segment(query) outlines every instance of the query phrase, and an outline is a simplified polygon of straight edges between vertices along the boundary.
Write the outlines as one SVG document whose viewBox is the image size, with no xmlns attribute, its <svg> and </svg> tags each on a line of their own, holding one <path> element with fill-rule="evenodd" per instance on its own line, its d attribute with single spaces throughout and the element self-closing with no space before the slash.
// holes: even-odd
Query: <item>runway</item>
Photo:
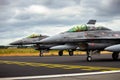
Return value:
<svg viewBox="0 0 120 80">
<path fill-rule="evenodd" d="M 85 55 L 77 56 L 60 56 L 38 57 L 0 57 L 0 78 L 17 77 L 34 76 L 38 76 L 53 75 L 68 74 L 81 73 L 96 72 L 113 71 L 120 70 L 120 59 L 117 61 L 113 61 L 111 57 L 111 55 L 105 54 L 103 55 L 97 55 L 93 56 L 93 60 L 92 62 L 88 62 L 86 61 L 86 57 Z"/>
</svg>

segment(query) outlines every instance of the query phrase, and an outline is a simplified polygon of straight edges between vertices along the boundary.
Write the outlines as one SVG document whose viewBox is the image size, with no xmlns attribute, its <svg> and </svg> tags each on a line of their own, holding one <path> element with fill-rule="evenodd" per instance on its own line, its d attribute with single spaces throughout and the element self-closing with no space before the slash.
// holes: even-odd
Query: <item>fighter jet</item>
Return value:
<svg viewBox="0 0 120 80">
<path fill-rule="evenodd" d="M 38 34 L 33 34 L 25 38 L 15 41 L 9 44 L 12 45 L 19 45 L 17 46 L 21 45 L 19 46 L 26 45 L 34 45 L 34 47 L 35 49 L 40 51 L 40 52 L 39 56 L 43 56 L 43 52 L 48 50 L 50 47 L 54 46 L 56 45 L 40 45 L 35 43 L 35 42 L 45 38 L 49 36 Z"/>
<path fill-rule="evenodd" d="M 67 31 L 53 36 L 48 37 L 39 41 L 37 41 L 37 43 L 42 44 L 53 44 L 51 43 L 58 44 L 64 44 L 62 45 L 57 45 L 50 48 L 51 49 L 53 49 L 60 50 L 58 54 L 61 56 L 63 55 L 63 50 L 68 50 L 69 54 L 73 55 L 73 54 L 75 50 L 86 51 L 87 59 L 87 61 L 92 61 L 92 54 L 99 53 L 101 52 L 99 51 L 104 51 L 104 50 L 108 51 L 112 51 L 113 52 L 112 55 L 113 60 L 118 60 L 118 58 L 120 50 L 120 31 L 112 31 L 112 30 L 102 26 L 95 26 L 96 20 L 89 20 L 87 24 L 75 26 Z"/>
</svg>

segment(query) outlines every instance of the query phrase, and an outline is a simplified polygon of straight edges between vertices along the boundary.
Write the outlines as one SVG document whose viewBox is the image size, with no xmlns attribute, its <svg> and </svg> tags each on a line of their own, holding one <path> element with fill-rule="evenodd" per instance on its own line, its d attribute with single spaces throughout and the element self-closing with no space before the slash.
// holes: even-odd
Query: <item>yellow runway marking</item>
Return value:
<svg viewBox="0 0 120 80">
<path fill-rule="evenodd" d="M 107 71 L 120 70 L 120 68 L 107 67 L 103 67 L 91 66 L 86 66 L 74 65 L 70 65 L 58 64 L 54 64 L 40 63 L 30 62 L 26 62 L 12 61 L 8 61 L 0 60 L 0 64 L 13 64 L 21 66 L 26 66 L 39 67 L 53 68 L 67 69 L 77 69 L 89 71 Z"/>
</svg>

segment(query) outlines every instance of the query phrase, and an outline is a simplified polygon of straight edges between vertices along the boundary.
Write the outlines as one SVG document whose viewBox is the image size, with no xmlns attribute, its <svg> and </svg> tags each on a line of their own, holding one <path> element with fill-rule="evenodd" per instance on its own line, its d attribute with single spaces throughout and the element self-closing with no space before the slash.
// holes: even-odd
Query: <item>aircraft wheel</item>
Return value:
<svg viewBox="0 0 120 80">
<path fill-rule="evenodd" d="M 59 53 L 59 56 L 63 56 L 63 51 L 59 51 L 58 55 Z"/>
<path fill-rule="evenodd" d="M 41 57 L 44 55 L 40 54 L 38 55 Z"/>
<path fill-rule="evenodd" d="M 87 59 L 88 62 L 91 62 L 92 61 L 92 57 L 90 56 L 88 56 Z"/>
<path fill-rule="evenodd" d="M 73 51 L 69 51 L 69 56 L 73 56 Z"/>
<path fill-rule="evenodd" d="M 113 52 L 112 56 L 113 60 L 118 60 L 119 54 L 118 52 Z"/>
</svg>

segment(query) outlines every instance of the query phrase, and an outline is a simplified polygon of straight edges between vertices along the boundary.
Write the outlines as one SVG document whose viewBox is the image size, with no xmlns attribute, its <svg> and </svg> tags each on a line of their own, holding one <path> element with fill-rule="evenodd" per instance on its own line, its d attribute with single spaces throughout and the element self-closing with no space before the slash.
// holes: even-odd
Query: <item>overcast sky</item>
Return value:
<svg viewBox="0 0 120 80">
<path fill-rule="evenodd" d="M 10 43 L 11 42 L 30 35 L 34 33 L 48 35 L 53 35 L 58 33 L 63 32 L 69 29 L 73 25 L 84 24 L 90 19 L 95 19 L 97 20 L 97 24 L 95 25 L 102 25 L 114 30 L 120 30 L 120 0 L 0 0 L 0 45 L 6 45 Z"/>
</svg>

